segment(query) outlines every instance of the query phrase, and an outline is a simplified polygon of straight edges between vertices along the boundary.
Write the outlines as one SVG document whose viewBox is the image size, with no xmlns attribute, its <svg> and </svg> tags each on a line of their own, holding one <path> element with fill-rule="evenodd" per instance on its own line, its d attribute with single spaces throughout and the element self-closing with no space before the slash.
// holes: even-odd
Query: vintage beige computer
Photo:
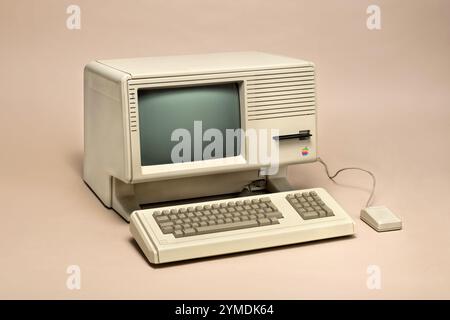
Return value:
<svg viewBox="0 0 450 320">
<path fill-rule="evenodd" d="M 292 190 L 287 181 L 287 167 L 293 164 L 317 161 L 317 113 L 314 64 L 296 59 L 256 52 L 229 53 L 93 61 L 86 66 L 84 78 L 84 141 L 85 145 L 84 168 L 84 180 L 105 206 L 114 210 L 130 223 L 130 231 L 151 263 L 161 263 L 354 234 L 354 222 L 324 189 Z"/>
</svg>

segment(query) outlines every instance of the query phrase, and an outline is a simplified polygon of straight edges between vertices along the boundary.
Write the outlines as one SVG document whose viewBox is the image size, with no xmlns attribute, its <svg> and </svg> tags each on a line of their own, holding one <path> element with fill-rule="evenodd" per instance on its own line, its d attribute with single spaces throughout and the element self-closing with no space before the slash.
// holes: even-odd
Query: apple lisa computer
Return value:
<svg viewBox="0 0 450 320">
<path fill-rule="evenodd" d="M 131 233 L 151 263 L 162 263 L 270 247 L 354 234 L 354 222 L 335 200 L 323 189 L 294 190 L 287 181 L 287 167 L 292 164 L 313 162 L 317 160 L 317 111 L 314 64 L 302 60 L 256 52 L 212 54 L 93 61 L 86 66 L 84 76 L 84 180 L 105 206 L 114 210 L 130 223 Z"/>
</svg>

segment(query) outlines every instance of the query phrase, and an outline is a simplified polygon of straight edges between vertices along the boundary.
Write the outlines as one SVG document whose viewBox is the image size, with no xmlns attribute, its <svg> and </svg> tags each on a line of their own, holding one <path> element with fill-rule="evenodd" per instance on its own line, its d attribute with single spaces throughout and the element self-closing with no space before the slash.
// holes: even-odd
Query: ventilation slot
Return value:
<svg viewBox="0 0 450 320">
<path fill-rule="evenodd" d="M 315 113 L 315 95 L 314 72 L 312 68 L 300 72 L 292 73 L 266 75 L 253 77 L 247 81 L 247 104 L 248 120 L 253 120 L 310 115 Z"/>
<path fill-rule="evenodd" d="M 136 101 L 137 99 L 135 90 L 129 90 L 129 114 L 130 128 L 131 132 L 136 132 L 137 130 L 137 114 Z"/>
</svg>

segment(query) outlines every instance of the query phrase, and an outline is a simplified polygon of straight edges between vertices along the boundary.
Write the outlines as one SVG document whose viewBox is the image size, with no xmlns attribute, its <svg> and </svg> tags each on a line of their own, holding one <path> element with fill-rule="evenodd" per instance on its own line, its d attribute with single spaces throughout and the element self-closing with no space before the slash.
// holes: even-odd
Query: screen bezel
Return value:
<svg viewBox="0 0 450 320">
<path fill-rule="evenodd" d="M 246 139 L 242 139 L 240 154 L 236 156 L 221 158 L 180 163 L 176 163 L 142 166 L 141 161 L 141 157 L 139 127 L 139 103 L 138 98 L 138 90 L 164 89 L 226 84 L 235 83 L 238 87 L 240 110 L 240 126 L 245 132 L 247 129 L 247 122 L 245 88 L 245 80 L 237 78 L 233 79 L 226 79 L 214 80 L 210 79 L 191 81 L 178 81 L 175 83 L 158 83 L 134 85 L 134 104 L 135 108 L 134 119 L 138 130 L 130 132 L 132 164 L 132 181 L 157 180 L 195 175 L 207 174 L 223 172 L 235 170 L 246 167 L 247 163 L 246 144 Z"/>
</svg>

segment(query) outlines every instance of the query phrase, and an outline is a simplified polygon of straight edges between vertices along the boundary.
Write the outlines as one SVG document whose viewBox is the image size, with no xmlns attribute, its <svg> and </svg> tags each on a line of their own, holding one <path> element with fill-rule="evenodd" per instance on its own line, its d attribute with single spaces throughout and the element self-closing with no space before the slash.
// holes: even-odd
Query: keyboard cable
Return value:
<svg viewBox="0 0 450 320">
<path fill-rule="evenodd" d="M 345 167 L 338 170 L 332 175 L 331 176 L 327 165 L 320 157 L 317 157 L 317 159 L 324 167 L 327 175 L 329 179 L 336 183 L 337 182 L 333 179 L 337 176 L 342 172 L 344 171 L 351 170 L 355 170 L 364 172 L 370 175 L 372 179 L 372 187 L 371 192 L 366 204 L 366 207 L 369 207 L 373 199 L 375 191 L 376 183 L 376 179 L 374 174 L 370 171 L 362 168 L 356 167 Z"/>
</svg>

